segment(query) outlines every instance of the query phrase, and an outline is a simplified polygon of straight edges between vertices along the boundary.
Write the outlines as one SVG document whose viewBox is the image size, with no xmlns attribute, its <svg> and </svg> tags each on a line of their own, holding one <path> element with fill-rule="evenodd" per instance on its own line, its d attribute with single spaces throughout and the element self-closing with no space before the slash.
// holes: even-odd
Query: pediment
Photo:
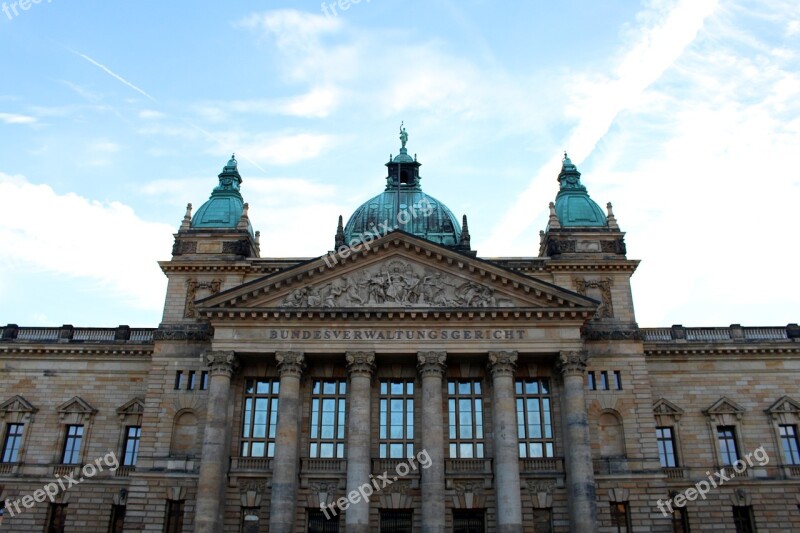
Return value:
<svg viewBox="0 0 800 533">
<path fill-rule="evenodd" d="M 73 414 L 86 415 L 93 415 L 98 411 L 87 402 L 79 397 L 77 396 L 58 406 L 57 411 L 62 419 L 67 415 Z"/>
<path fill-rule="evenodd" d="M 35 414 L 38 410 L 23 397 L 19 395 L 17 395 L 0 404 L 0 413 L 4 416 L 9 413 L 20 413 Z"/>
<path fill-rule="evenodd" d="M 787 396 L 783 396 L 766 409 L 765 412 L 771 415 L 789 414 L 793 414 L 797 415 L 800 411 L 800 403 Z"/>
<path fill-rule="evenodd" d="M 118 415 L 122 416 L 133 415 L 142 415 L 144 412 L 144 398 L 137 397 L 121 405 L 117 410 Z"/>
<path fill-rule="evenodd" d="M 329 255 L 321 257 L 229 290 L 198 302 L 196 307 L 208 315 L 225 310 L 248 310 L 293 311 L 303 309 L 484 309 L 509 309 L 570 310 L 577 316 L 588 313 L 589 319 L 598 307 L 597 301 L 569 290 L 513 272 L 490 262 L 461 254 L 402 232 L 393 232 L 373 242 L 371 247 L 343 258 Z"/>
<path fill-rule="evenodd" d="M 738 419 L 744 414 L 745 410 L 739 405 L 726 397 L 722 397 L 703 412 L 710 416 L 729 415 L 734 415 Z"/>
<path fill-rule="evenodd" d="M 683 410 L 671 402 L 663 398 L 662 398 L 653 403 L 653 410 L 655 415 L 676 416 L 681 416 L 684 412 Z"/>
</svg>

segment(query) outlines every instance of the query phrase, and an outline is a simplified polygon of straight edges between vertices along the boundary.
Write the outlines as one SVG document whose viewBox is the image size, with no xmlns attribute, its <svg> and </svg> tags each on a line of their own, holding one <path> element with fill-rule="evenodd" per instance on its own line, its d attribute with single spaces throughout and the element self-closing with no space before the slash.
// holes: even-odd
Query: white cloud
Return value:
<svg viewBox="0 0 800 533">
<path fill-rule="evenodd" d="M 155 120 L 163 118 L 164 114 L 158 111 L 147 109 L 140 111 L 138 115 L 140 119 L 147 120 Z"/>
<path fill-rule="evenodd" d="M 123 297 L 133 306 L 143 309 L 156 310 L 162 308 L 166 281 L 153 258 L 168 258 L 171 248 L 173 227 L 141 220 L 129 206 L 119 202 L 100 203 L 72 193 L 58 194 L 49 186 L 29 183 L 25 178 L 0 173 L 0 210 L 4 213 L 0 220 L 0 239 L 4 244 L 0 252 L 0 268 L 10 276 L 16 271 L 39 270 L 62 276 L 76 276 L 93 282 L 116 298 Z"/>
<path fill-rule="evenodd" d="M 299 134 L 265 138 L 245 145 L 241 148 L 241 152 L 258 162 L 265 162 L 276 165 L 286 165 L 317 157 L 333 145 L 333 136 L 322 134 L 303 133 Z"/>
<path fill-rule="evenodd" d="M 7 124 L 30 124 L 36 122 L 37 119 L 35 117 L 27 115 L 10 113 L 6 113 L 0 112 L 0 121 Z"/>
</svg>

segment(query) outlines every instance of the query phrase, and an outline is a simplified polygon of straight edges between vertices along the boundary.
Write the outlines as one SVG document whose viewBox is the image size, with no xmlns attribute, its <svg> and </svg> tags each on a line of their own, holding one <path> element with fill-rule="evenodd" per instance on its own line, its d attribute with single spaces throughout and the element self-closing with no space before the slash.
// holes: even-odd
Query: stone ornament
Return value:
<svg viewBox="0 0 800 533">
<path fill-rule="evenodd" d="M 577 292 L 584 296 L 588 296 L 587 289 L 594 289 L 599 290 L 601 298 L 601 304 L 596 313 L 595 318 L 599 319 L 606 318 L 613 318 L 614 314 L 613 309 L 611 290 L 613 282 L 612 278 L 606 278 L 597 280 L 593 280 L 582 278 L 573 278 L 573 282 Z"/>
<path fill-rule="evenodd" d="M 579 351 L 566 351 L 560 352 L 558 363 L 557 365 L 563 376 L 570 376 L 574 375 L 583 376 L 586 370 L 588 358 L 588 352 L 584 350 Z"/>
<path fill-rule="evenodd" d="M 375 369 L 375 356 L 374 352 L 346 352 L 347 370 L 351 376 L 357 375 L 362 376 L 371 377 Z"/>
<path fill-rule="evenodd" d="M 429 376 L 443 377 L 446 370 L 446 352 L 442 351 L 428 351 L 426 352 L 417 352 L 418 362 L 417 367 L 419 372 L 422 377 Z"/>
<path fill-rule="evenodd" d="M 221 289 L 221 280 L 217 279 L 210 281 L 199 281 L 195 279 L 187 280 L 187 292 L 185 302 L 184 318 L 197 318 L 198 315 L 194 304 L 195 300 L 218 294 Z"/>
<path fill-rule="evenodd" d="M 373 307 L 391 305 L 410 307 L 512 307 L 511 299 L 497 296 L 494 289 L 435 270 L 401 260 L 392 260 L 387 263 L 372 266 L 323 284 L 303 287 L 294 290 L 281 302 L 280 307 Z"/>
<path fill-rule="evenodd" d="M 303 352 L 287 351 L 280 351 L 275 354 L 278 369 L 280 376 L 288 375 L 300 377 L 305 367 L 305 360 Z"/>
<path fill-rule="evenodd" d="M 514 375 L 518 357 L 518 352 L 514 351 L 497 351 L 493 352 L 489 352 L 488 359 L 488 367 L 493 378 L 499 376 L 509 376 L 513 377 Z"/>
<path fill-rule="evenodd" d="M 210 351 L 206 353 L 206 362 L 210 369 L 209 372 L 210 376 L 221 375 L 230 378 L 238 367 L 238 362 L 233 351 Z"/>
</svg>

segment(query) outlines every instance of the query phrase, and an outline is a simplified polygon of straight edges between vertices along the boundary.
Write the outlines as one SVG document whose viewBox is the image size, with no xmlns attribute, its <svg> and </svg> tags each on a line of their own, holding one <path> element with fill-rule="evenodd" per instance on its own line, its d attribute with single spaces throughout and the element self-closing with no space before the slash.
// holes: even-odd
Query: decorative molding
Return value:
<svg viewBox="0 0 800 533">
<path fill-rule="evenodd" d="M 588 289 L 599 289 L 601 297 L 601 304 L 596 313 L 595 319 L 613 318 L 614 316 L 611 289 L 613 282 L 612 278 L 596 279 L 577 278 L 573 278 L 573 283 L 578 293 L 584 296 L 589 296 L 587 293 Z"/>
<path fill-rule="evenodd" d="M 174 256 L 182 255 L 187 254 L 195 254 L 197 251 L 197 241 L 188 241 L 176 238 L 176 239 L 173 245 L 172 254 Z"/>
<path fill-rule="evenodd" d="M 510 307 L 514 304 L 510 299 L 497 296 L 494 289 L 441 271 L 399 259 L 393 260 L 368 267 L 350 275 L 346 275 L 323 284 L 303 286 L 294 290 L 281 301 L 280 307 L 379 307 L 395 305 L 406 307 Z"/>
<path fill-rule="evenodd" d="M 255 482 L 251 481 L 246 484 L 249 486 L 240 492 L 240 501 L 241 507 L 251 509 L 261 507 L 263 482 Z"/>
<path fill-rule="evenodd" d="M 290 351 L 280 351 L 275 354 L 279 375 L 282 377 L 286 375 L 300 377 L 306 365 L 304 354 L 303 352 Z"/>
<path fill-rule="evenodd" d="M 194 303 L 197 298 L 196 295 L 199 290 L 205 290 L 209 292 L 208 296 L 212 296 L 218 294 L 221 288 L 221 280 L 217 279 L 210 281 L 198 281 L 195 279 L 191 279 L 186 282 L 187 286 L 187 292 L 185 302 L 184 318 L 197 318 L 197 312 Z"/>
<path fill-rule="evenodd" d="M 653 403 L 653 409 L 654 415 L 657 419 L 664 418 L 671 418 L 674 423 L 677 424 L 684 412 L 681 408 L 670 402 L 664 398 L 661 398 Z M 659 419 L 659 425 L 670 425 L 668 424 L 662 424 Z"/>
<path fill-rule="evenodd" d="M 187 492 L 186 487 L 178 486 L 172 486 L 170 487 L 166 487 L 166 500 L 177 501 L 185 500 Z"/>
<path fill-rule="evenodd" d="M 380 492 L 380 507 L 387 509 L 408 509 L 413 508 L 413 498 L 409 493 L 411 489 L 411 484 L 407 481 L 400 481 L 394 483 Z"/>
<path fill-rule="evenodd" d="M 84 424 L 86 420 L 91 419 L 98 411 L 87 402 L 78 396 L 76 396 L 65 402 L 56 408 L 61 422 L 67 424 Z"/>
<path fill-rule="evenodd" d="M 163 325 L 153 332 L 153 341 L 210 341 L 213 336 L 213 330 L 209 324 L 199 324 Z"/>
<path fill-rule="evenodd" d="M 119 407 L 116 411 L 118 415 L 121 424 L 129 416 L 133 416 L 139 418 L 144 414 L 144 398 L 140 397 L 136 397 Z M 133 424 L 137 426 L 141 424 Z"/>
<path fill-rule="evenodd" d="M 583 376 L 585 375 L 588 358 L 588 353 L 585 349 L 578 351 L 564 351 L 560 352 L 557 364 L 559 370 L 563 376 Z"/>
<path fill-rule="evenodd" d="M 355 375 L 360 376 L 371 377 L 376 369 L 375 360 L 375 352 L 357 351 L 346 353 L 347 369 L 349 375 L 353 376 Z"/>
<path fill-rule="evenodd" d="M 514 351 L 491 351 L 488 355 L 488 367 L 493 378 L 501 376 L 514 376 L 518 358 L 518 352 Z"/>
<path fill-rule="evenodd" d="M 783 396 L 768 407 L 765 411 L 773 420 L 788 424 L 793 423 L 797 423 L 797 420 L 800 419 L 800 403 L 799 403 L 788 396 Z"/>
<path fill-rule="evenodd" d="M 16 395 L 0 404 L 0 420 L 7 420 L 8 423 L 21 423 L 34 421 L 34 416 L 39 410 L 31 404 L 23 397 Z"/>
<path fill-rule="evenodd" d="M 446 369 L 446 363 L 447 353 L 444 351 L 421 351 L 417 353 L 417 368 L 421 377 L 432 376 L 441 378 L 445 375 Z"/>
<path fill-rule="evenodd" d="M 644 334 L 639 328 L 623 329 L 616 327 L 610 329 L 601 327 L 596 323 L 588 323 L 583 327 L 581 332 L 584 339 L 590 341 L 644 341 Z"/>
<path fill-rule="evenodd" d="M 480 480 L 458 480 L 453 482 L 453 488 L 455 493 L 453 496 L 453 507 L 457 509 L 484 508 L 486 503 L 486 498 L 484 492 L 485 481 L 482 479 Z"/>
<path fill-rule="evenodd" d="M 629 489 L 623 488 L 613 488 L 608 491 L 609 502 L 628 502 L 630 498 L 630 493 Z"/>
<path fill-rule="evenodd" d="M 337 480 L 314 480 L 309 482 L 309 488 L 310 490 L 307 499 L 308 505 L 313 508 L 320 508 L 324 505 L 331 505 L 335 501 L 339 489 Z"/>
<path fill-rule="evenodd" d="M 210 376 L 224 376 L 230 378 L 238 368 L 239 364 L 234 351 L 209 351 L 205 353 L 205 359 L 209 369 Z"/>
<path fill-rule="evenodd" d="M 722 397 L 703 412 L 714 424 L 729 425 L 735 425 L 735 422 L 741 420 L 745 412 L 743 408 L 731 400 L 726 397 Z"/>
</svg>

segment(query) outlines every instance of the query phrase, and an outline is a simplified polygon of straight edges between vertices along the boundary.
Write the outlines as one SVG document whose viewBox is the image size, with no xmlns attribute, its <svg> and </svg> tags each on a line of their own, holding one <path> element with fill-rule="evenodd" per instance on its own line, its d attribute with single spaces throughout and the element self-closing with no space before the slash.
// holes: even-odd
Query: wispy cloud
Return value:
<svg viewBox="0 0 800 533">
<path fill-rule="evenodd" d="M 113 71 L 109 68 L 88 56 L 88 55 L 72 50 L 73 53 L 99 68 L 109 75 L 116 79 L 125 85 L 154 102 L 156 102 L 156 99 L 142 89 L 138 87 Z"/>
<path fill-rule="evenodd" d="M 37 121 L 35 117 L 28 115 L 19 114 L 13 113 L 6 113 L 0 112 L 0 122 L 8 124 L 31 124 Z"/>
</svg>

